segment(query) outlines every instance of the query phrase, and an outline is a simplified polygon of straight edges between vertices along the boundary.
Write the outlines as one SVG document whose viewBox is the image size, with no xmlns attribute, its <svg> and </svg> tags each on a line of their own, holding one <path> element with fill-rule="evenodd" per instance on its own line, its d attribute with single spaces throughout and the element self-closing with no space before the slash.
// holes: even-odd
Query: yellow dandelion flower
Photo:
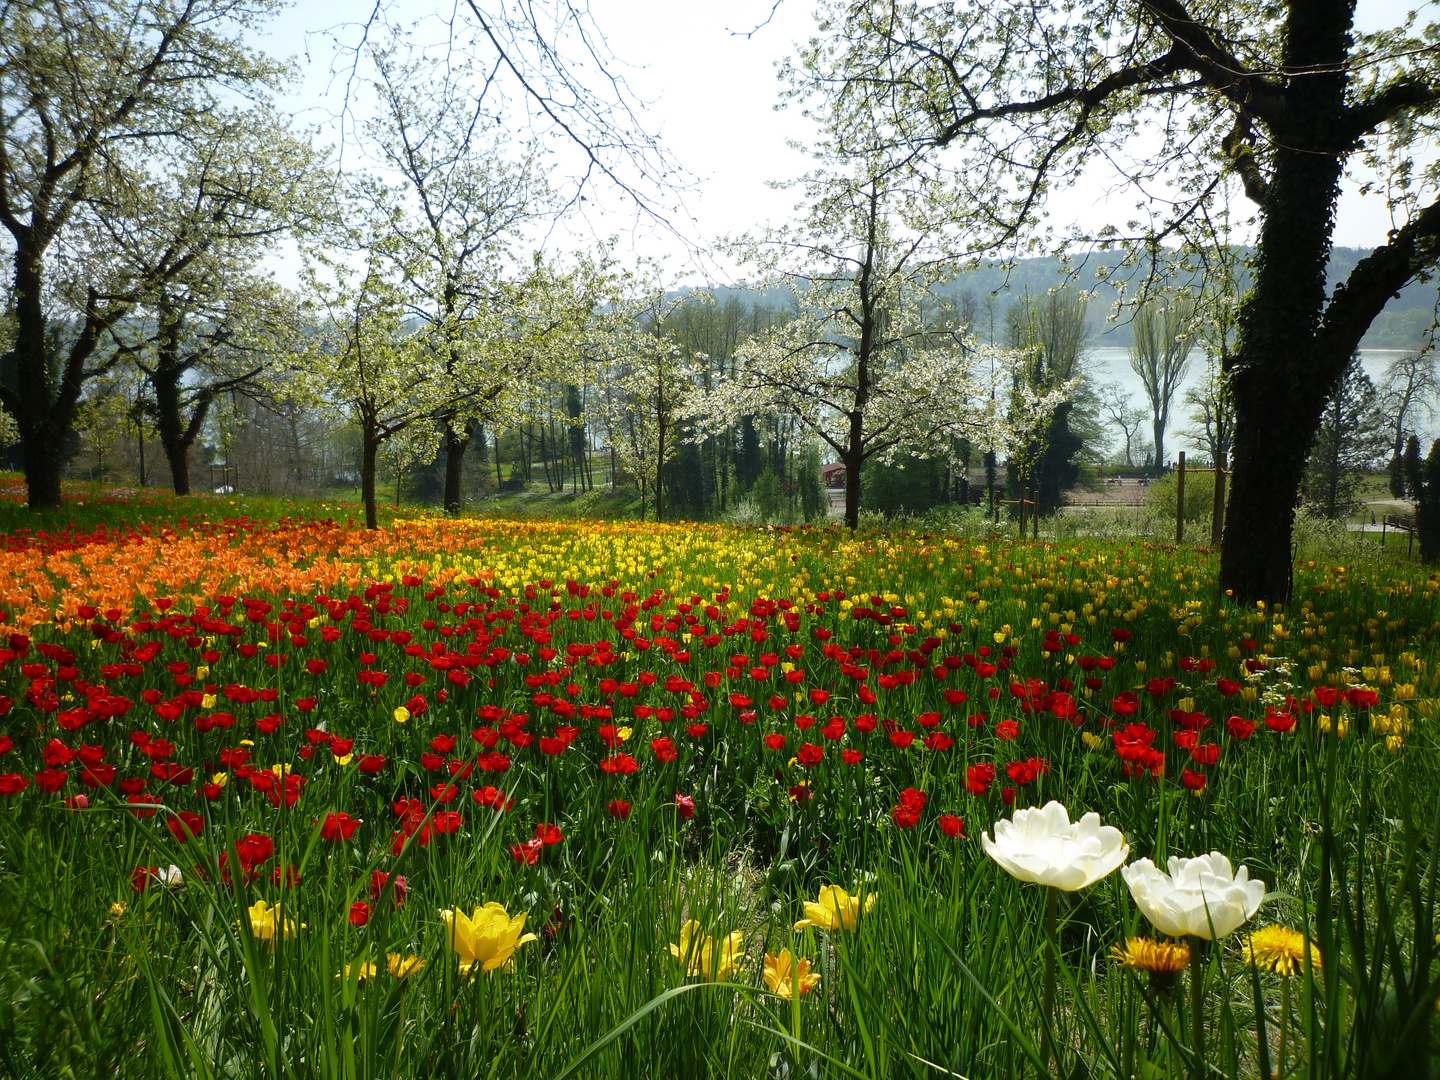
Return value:
<svg viewBox="0 0 1440 1080">
<path fill-rule="evenodd" d="M 1185 969 L 1189 962 L 1189 946 L 1182 942 L 1167 942 L 1135 937 L 1127 937 L 1123 946 L 1117 945 L 1111 948 L 1111 957 L 1119 966 L 1155 974 L 1177 974 Z"/>
<path fill-rule="evenodd" d="M 1118 966 L 1147 974 L 1152 990 L 1163 995 L 1178 991 L 1178 976 L 1189 963 L 1190 953 L 1188 945 L 1182 942 L 1167 942 L 1144 938 L 1127 937 L 1123 946 L 1112 946 L 1111 958 Z"/>
<path fill-rule="evenodd" d="M 1305 938 L 1300 932 L 1281 925 L 1270 925 L 1255 931 L 1247 936 L 1243 949 L 1243 955 L 1248 962 L 1272 972 L 1287 976 L 1304 971 L 1305 947 Z M 1313 942 L 1309 945 L 1311 966 L 1315 970 L 1321 969 L 1321 954 Z"/>
</svg>

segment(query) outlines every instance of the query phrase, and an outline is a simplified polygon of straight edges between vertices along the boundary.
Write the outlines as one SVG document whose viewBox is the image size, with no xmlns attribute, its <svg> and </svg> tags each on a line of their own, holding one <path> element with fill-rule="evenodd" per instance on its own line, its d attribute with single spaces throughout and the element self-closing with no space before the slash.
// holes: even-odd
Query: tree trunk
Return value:
<svg viewBox="0 0 1440 1080">
<path fill-rule="evenodd" d="M 655 500 L 655 522 L 663 522 L 663 470 L 666 428 L 664 422 L 660 421 L 657 425 L 657 454 Z"/>
<path fill-rule="evenodd" d="M 62 488 L 61 477 L 63 466 L 63 433 L 57 436 L 48 430 L 49 425 L 43 425 L 39 430 L 21 431 L 21 445 L 24 458 L 25 474 L 28 490 L 28 506 L 32 510 L 60 508 Z"/>
<path fill-rule="evenodd" d="M 858 520 L 860 496 L 860 474 L 862 459 L 858 452 L 853 451 L 842 458 L 845 469 L 844 525 L 851 530 L 858 528 Z"/>
<path fill-rule="evenodd" d="M 158 305 L 159 320 L 157 357 L 154 370 L 146 372 L 155 394 L 159 437 L 172 474 L 172 486 L 176 496 L 187 496 L 191 493 L 188 462 L 189 443 L 184 439 L 180 383 L 183 372 L 179 357 L 179 345 L 182 328 L 182 319 L 169 304 L 163 302 Z"/>
<path fill-rule="evenodd" d="M 378 530 L 378 519 L 376 501 L 376 468 L 379 440 L 373 428 L 368 424 L 363 426 L 362 437 L 362 500 L 364 504 L 367 529 Z"/>
<path fill-rule="evenodd" d="M 1218 549 L 1222 542 L 1225 517 L 1225 504 L 1227 457 L 1222 447 L 1213 455 L 1215 468 L 1214 494 L 1212 510 L 1211 549 Z"/>
<path fill-rule="evenodd" d="M 541 422 L 539 440 L 539 455 L 547 486 L 547 492 L 554 493 L 555 489 L 548 455 L 545 424 Z"/>
<path fill-rule="evenodd" d="M 1326 518 L 1334 521 L 1338 516 L 1338 487 L 1341 469 L 1341 411 L 1340 402 L 1337 395 L 1330 406 L 1334 414 L 1331 418 L 1334 435 L 1327 469 L 1328 473 Z"/>
<path fill-rule="evenodd" d="M 446 512 L 454 514 L 460 512 L 462 505 L 461 493 L 462 489 L 464 456 L 472 437 L 472 429 L 467 425 L 457 430 L 452 418 L 445 423 L 445 471 L 443 505 Z"/>
<path fill-rule="evenodd" d="M 1157 476 L 1163 475 L 1164 469 L 1164 441 L 1165 425 L 1157 413 L 1152 420 L 1152 434 L 1155 450 L 1155 472 Z"/>
<path fill-rule="evenodd" d="M 37 243 L 33 222 L 40 211 L 33 211 L 28 235 L 18 236 L 14 260 L 14 341 L 10 356 L 14 366 L 14 383 L 0 390 L 0 397 L 15 419 L 24 456 L 29 508 L 35 510 L 60 507 L 65 443 L 71 431 L 77 405 L 87 373 L 85 365 L 106 329 L 126 313 L 128 306 L 111 299 L 102 311 L 99 291 L 90 287 L 78 333 L 61 355 L 50 356 L 47 346 L 48 322 L 44 306 L 43 257 L 49 238 Z"/>
<path fill-rule="evenodd" d="M 53 386 L 46 351 L 46 319 L 43 303 L 43 253 L 27 244 L 18 248 L 14 256 L 15 336 L 12 354 L 15 370 L 15 406 L 12 410 L 19 430 L 30 510 L 53 509 L 61 506 L 61 478 L 64 442 L 80 387 Z M 69 408 L 64 407 L 64 397 L 69 396 Z"/>
<path fill-rule="evenodd" d="M 1277 601 L 1287 597 L 1291 582 L 1294 503 L 1325 400 L 1340 378 L 1346 359 L 1316 348 L 1316 336 L 1326 304 L 1326 271 L 1345 147 L 1340 146 L 1345 87 L 1342 65 L 1349 45 L 1350 11 L 1341 0 L 1322 0 L 1315 4 L 1291 5 L 1284 50 L 1287 69 L 1305 73 L 1289 83 L 1287 123 L 1274 132 L 1274 167 L 1265 199 L 1252 288 L 1240 311 L 1238 348 L 1227 364 L 1236 414 L 1231 495 L 1222 551 L 1220 585 L 1240 601 Z"/>
<path fill-rule="evenodd" d="M 177 439 L 165 439 L 162 435 L 162 443 L 172 475 L 172 484 L 175 496 L 189 496 L 191 492 L 188 457 L 189 446 Z"/>
</svg>

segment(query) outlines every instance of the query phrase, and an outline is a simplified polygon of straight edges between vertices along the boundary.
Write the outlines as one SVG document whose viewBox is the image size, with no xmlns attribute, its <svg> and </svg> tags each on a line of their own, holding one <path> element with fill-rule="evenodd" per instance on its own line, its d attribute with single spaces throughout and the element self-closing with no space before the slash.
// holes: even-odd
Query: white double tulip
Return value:
<svg viewBox="0 0 1440 1080">
<path fill-rule="evenodd" d="M 1056 800 L 1043 807 L 1017 810 L 1011 821 L 1001 820 L 994 824 L 995 839 L 982 832 L 981 841 L 984 852 L 1015 878 L 1072 892 L 1085 888 L 1109 874 L 1123 863 L 1130 849 L 1118 828 L 1101 825 L 1099 815 L 1093 812 L 1084 814 L 1077 822 L 1071 824 L 1067 808 Z"/>
<path fill-rule="evenodd" d="M 1173 937 L 1190 936 L 1215 941 L 1229 934 L 1254 916 L 1266 892 L 1264 881 L 1250 879 L 1245 865 L 1233 872 L 1229 860 L 1217 851 L 1208 855 L 1187 859 L 1172 857 L 1168 860 L 1168 874 L 1160 871 L 1149 858 L 1144 858 L 1120 870 L 1136 904 L 1151 924 L 1162 933 Z"/>
</svg>

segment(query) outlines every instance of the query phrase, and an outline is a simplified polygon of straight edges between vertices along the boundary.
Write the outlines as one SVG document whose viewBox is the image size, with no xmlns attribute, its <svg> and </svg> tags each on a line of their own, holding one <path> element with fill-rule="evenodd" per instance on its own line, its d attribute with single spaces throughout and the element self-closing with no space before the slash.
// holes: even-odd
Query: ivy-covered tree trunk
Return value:
<svg viewBox="0 0 1440 1080">
<path fill-rule="evenodd" d="M 1326 306 L 1326 275 L 1344 148 L 1336 145 L 1344 109 L 1344 63 L 1352 14 L 1343 0 L 1323 0 L 1317 3 L 1292 5 L 1285 48 L 1286 65 L 1308 73 L 1290 83 L 1286 124 L 1276 133 L 1273 170 L 1266 193 L 1254 271 L 1254 285 L 1241 310 L 1239 346 L 1226 365 L 1236 411 L 1232 483 L 1221 558 L 1221 587 L 1246 600 L 1281 600 L 1288 594 L 1291 578 L 1294 505 L 1319 418 L 1349 356 L 1317 340 Z"/>
</svg>

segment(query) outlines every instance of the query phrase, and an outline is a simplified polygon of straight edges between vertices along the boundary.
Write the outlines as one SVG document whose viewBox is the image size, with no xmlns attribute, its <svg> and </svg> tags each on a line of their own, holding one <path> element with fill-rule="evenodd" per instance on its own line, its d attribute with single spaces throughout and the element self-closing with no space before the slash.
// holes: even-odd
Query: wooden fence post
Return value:
<svg viewBox="0 0 1440 1080">
<path fill-rule="evenodd" d="M 1032 525 L 1032 539 L 1038 541 L 1039 514 L 1038 489 L 1036 489 L 1031 508 L 1033 512 Z"/>
<path fill-rule="evenodd" d="M 1027 519 L 1027 508 L 1030 495 L 1030 490 L 1027 486 L 1022 488 L 1019 506 L 1019 535 L 1023 539 L 1026 531 Z"/>
<path fill-rule="evenodd" d="M 1177 512 L 1176 523 L 1176 538 L 1175 542 L 1178 546 L 1183 542 L 1185 477 L 1186 455 L 1184 451 L 1179 451 L 1176 475 Z"/>
</svg>

